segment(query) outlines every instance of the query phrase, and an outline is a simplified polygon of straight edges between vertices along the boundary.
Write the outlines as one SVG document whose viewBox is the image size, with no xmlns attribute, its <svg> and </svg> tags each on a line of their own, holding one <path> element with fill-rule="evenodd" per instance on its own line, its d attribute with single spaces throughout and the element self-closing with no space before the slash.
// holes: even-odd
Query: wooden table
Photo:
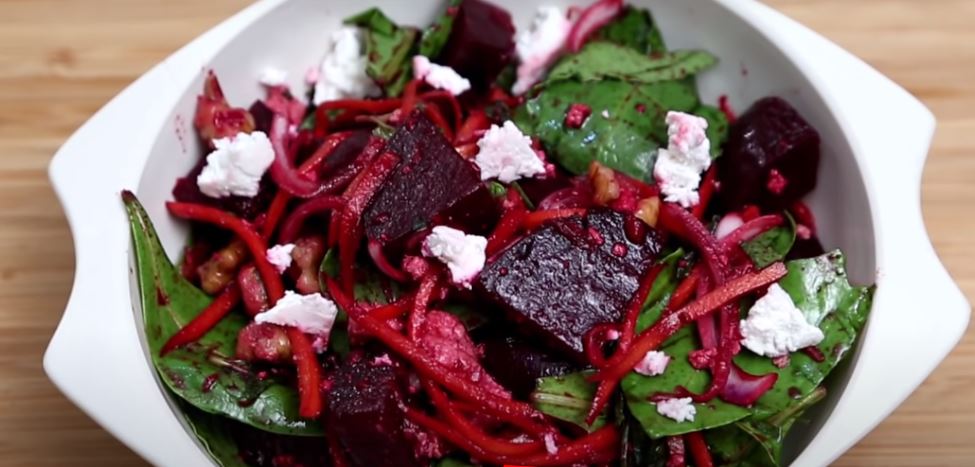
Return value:
<svg viewBox="0 0 975 467">
<path fill-rule="evenodd" d="M 41 356 L 69 294 L 73 272 L 73 251 L 69 230 L 45 174 L 48 160 L 65 139 L 104 103 L 159 60 L 248 3 L 241 0 L 87 0 L 0 0 L 0 347 L 0 465 L 99 466 L 140 465 L 144 463 L 63 398 L 42 373 Z M 939 127 L 924 178 L 924 213 L 935 247 L 970 299 L 975 301 L 975 210 L 975 27 L 975 2 L 964 0 L 774 0 L 769 3 L 848 48 L 921 97 L 939 118 Z M 950 357 L 900 409 L 840 460 L 839 465 L 975 465 L 975 331 L 971 330 Z"/>
</svg>

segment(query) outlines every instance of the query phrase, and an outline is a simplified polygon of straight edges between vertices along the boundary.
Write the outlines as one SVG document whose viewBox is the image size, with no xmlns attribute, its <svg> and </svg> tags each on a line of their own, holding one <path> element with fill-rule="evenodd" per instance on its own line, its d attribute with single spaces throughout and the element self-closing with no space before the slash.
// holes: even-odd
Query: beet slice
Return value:
<svg viewBox="0 0 975 467">
<path fill-rule="evenodd" d="M 577 369 L 576 365 L 550 352 L 530 344 L 522 338 L 510 337 L 493 337 L 483 342 L 484 355 L 482 361 L 484 367 L 500 384 L 512 392 L 518 399 L 527 399 L 535 387 L 537 378 L 564 375 Z"/>
<path fill-rule="evenodd" d="M 505 308 L 521 328 L 541 336 L 545 342 L 584 363 L 582 337 L 596 324 L 620 321 L 625 306 L 637 289 L 640 277 L 655 260 L 661 249 L 661 242 L 655 231 L 647 229 L 640 233 L 639 238 L 629 238 L 625 231 L 626 215 L 606 209 L 590 211 L 586 217 L 573 217 L 561 219 L 519 240 L 488 264 L 475 282 L 475 290 L 483 297 Z"/>
<path fill-rule="evenodd" d="M 344 449 L 353 465 L 363 467 L 375 467 L 420 466 L 419 462 L 415 459 L 413 447 L 404 435 L 403 428 L 405 418 L 403 413 L 404 399 L 397 380 L 395 369 L 390 364 L 380 364 L 361 358 L 347 360 L 337 369 L 332 378 L 332 387 L 328 397 L 327 423 L 328 435 L 333 436 Z"/>
<path fill-rule="evenodd" d="M 421 111 L 416 111 L 404 122 L 389 140 L 386 150 L 398 155 L 402 160 L 390 175 L 363 214 L 365 229 L 368 238 L 384 244 L 397 240 L 412 231 L 427 224 L 435 215 L 475 192 L 482 185 L 478 170 L 469 162 L 461 157 L 436 126 Z M 482 213 L 471 213 L 475 218 Z"/>
<path fill-rule="evenodd" d="M 768 97 L 758 101 L 732 124 L 722 157 L 717 160 L 720 185 L 720 197 L 727 209 L 736 210 L 747 204 L 755 204 L 772 210 L 785 208 L 815 188 L 820 157 L 820 138 L 818 132 L 786 101 L 777 97 Z"/>
<path fill-rule="evenodd" d="M 463 76 L 471 81 L 473 86 L 482 89 L 487 88 L 510 62 L 514 51 L 514 39 L 515 29 L 510 14 L 502 8 L 480 0 L 463 0 L 459 6 L 449 38 L 437 62 L 451 67 Z"/>
</svg>

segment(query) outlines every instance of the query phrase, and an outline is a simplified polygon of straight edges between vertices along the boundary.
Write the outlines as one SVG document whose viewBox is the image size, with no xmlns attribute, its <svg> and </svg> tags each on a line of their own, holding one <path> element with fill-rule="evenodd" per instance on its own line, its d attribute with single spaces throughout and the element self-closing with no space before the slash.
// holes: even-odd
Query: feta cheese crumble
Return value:
<svg viewBox="0 0 975 467">
<path fill-rule="evenodd" d="M 687 397 L 685 398 L 671 398 L 656 403 L 657 412 L 661 415 L 672 419 L 678 422 L 690 421 L 694 421 L 696 413 L 696 408 L 692 403 L 692 398 Z"/>
<path fill-rule="evenodd" d="M 492 125 L 489 129 L 477 143 L 479 151 L 475 158 L 475 163 L 480 169 L 482 181 L 495 178 L 504 183 L 510 183 L 521 178 L 544 174 L 546 170 L 544 164 L 532 147 L 531 138 L 523 134 L 511 120 L 504 122 L 503 126 Z"/>
<path fill-rule="evenodd" d="M 542 78 L 550 66 L 560 55 L 570 31 L 572 24 L 560 8 L 553 6 L 541 6 L 537 10 L 529 30 L 521 32 L 516 36 L 516 52 L 520 61 L 517 70 L 517 79 L 512 89 L 515 94 L 523 94 Z"/>
<path fill-rule="evenodd" d="M 275 155 L 271 144 L 265 133 L 258 131 L 250 133 L 238 133 L 234 138 L 222 138 L 213 141 L 215 150 L 206 157 L 206 165 L 197 178 L 197 183 L 202 193 L 213 198 L 221 198 L 233 195 L 251 197 L 257 195 L 261 178 L 273 162 Z"/>
<path fill-rule="evenodd" d="M 697 190 L 701 181 L 701 174 L 710 167 L 711 160 L 710 151 L 710 143 L 705 132 L 709 123 L 703 118 L 686 113 L 670 111 L 665 118 L 668 128 L 668 147 L 659 149 L 653 173 L 666 201 L 678 203 L 685 208 L 696 205 L 699 201 L 699 194 Z"/>
<path fill-rule="evenodd" d="M 818 327 L 809 323 L 801 312 L 795 305 L 788 293 L 778 284 L 773 284 L 768 289 L 768 293 L 754 303 L 746 318 L 740 322 L 741 344 L 754 353 L 768 357 L 780 357 L 800 349 L 817 344 L 824 339 L 824 334 Z"/>
<path fill-rule="evenodd" d="M 429 257 L 434 257 L 447 265 L 453 282 L 470 288 L 470 281 L 483 269 L 486 259 L 485 251 L 487 238 L 475 235 L 469 235 L 460 230 L 444 226 L 433 227 L 431 234 L 426 237 L 423 244 L 423 255 Z"/>
<path fill-rule="evenodd" d="M 282 245 L 275 245 L 267 250 L 266 255 L 267 260 L 277 269 L 279 273 L 283 273 L 292 263 L 292 258 L 291 254 L 295 247 L 293 243 Z"/>
<path fill-rule="evenodd" d="M 446 90 L 455 96 L 463 93 L 471 88 L 471 82 L 462 76 L 449 66 L 445 66 L 432 63 L 426 56 L 418 55 L 413 58 L 413 63 L 414 79 L 423 80 L 436 89 Z"/>
<path fill-rule="evenodd" d="M 347 26 L 336 31 L 331 34 L 329 48 L 321 64 L 318 79 L 315 85 L 314 102 L 317 106 L 326 101 L 349 98 L 354 99 L 360 99 L 366 97 L 376 97 L 380 95 L 380 89 L 372 79 L 367 75 L 366 70 L 368 59 L 363 53 L 361 33 L 358 28 Z"/>
<path fill-rule="evenodd" d="M 287 74 L 284 70 L 272 67 L 268 67 L 263 70 L 259 80 L 261 84 L 270 87 L 283 86 L 286 84 Z"/>
<path fill-rule="evenodd" d="M 332 328 L 338 311 L 336 305 L 330 300 L 317 293 L 306 295 L 301 295 L 293 291 L 286 291 L 284 296 L 270 309 L 256 315 L 253 320 L 258 323 L 267 323 L 298 328 L 305 333 L 317 336 L 328 336 Z"/>
<path fill-rule="evenodd" d="M 666 353 L 659 351 L 648 351 L 642 360 L 634 367 L 634 371 L 645 376 L 655 376 L 664 373 L 669 363 L 670 358 Z"/>
</svg>

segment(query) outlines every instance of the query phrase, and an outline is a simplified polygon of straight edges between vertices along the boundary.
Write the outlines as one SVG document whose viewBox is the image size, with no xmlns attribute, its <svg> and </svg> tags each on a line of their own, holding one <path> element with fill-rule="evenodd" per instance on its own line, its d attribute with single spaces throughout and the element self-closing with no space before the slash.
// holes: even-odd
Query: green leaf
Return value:
<svg viewBox="0 0 975 467">
<path fill-rule="evenodd" d="M 449 38 L 457 11 L 462 0 L 448 0 L 447 5 L 444 11 L 433 24 L 423 31 L 419 46 L 419 54 L 426 56 L 432 59 L 439 55 Z"/>
<path fill-rule="evenodd" d="M 190 428 L 212 459 L 222 467 L 247 467 L 240 456 L 237 444 L 227 429 L 228 423 L 235 423 L 218 416 L 201 411 L 188 404 L 182 403 L 180 405 Z"/>
<path fill-rule="evenodd" d="M 432 461 L 431 460 L 430 467 L 474 467 L 474 465 L 466 461 L 459 460 L 455 458 L 448 457 Z"/>
<path fill-rule="evenodd" d="M 784 226 L 774 228 L 761 234 L 753 239 L 742 243 L 741 247 L 752 260 L 756 267 L 760 268 L 764 268 L 776 262 L 783 260 L 791 249 L 795 241 L 796 234 L 795 223 L 791 216 L 786 213 L 788 224 Z"/>
<path fill-rule="evenodd" d="M 523 132 L 538 137 L 553 157 L 566 169 L 577 174 L 587 173 L 589 164 L 594 160 L 643 181 L 650 180 L 657 148 L 666 144 L 667 132 L 665 117 L 668 110 L 691 112 L 700 105 L 693 79 L 643 84 L 609 79 L 594 82 L 560 81 L 548 85 L 536 96 L 517 109 L 514 120 Z M 564 124 L 566 110 L 574 103 L 587 104 L 593 112 L 580 129 L 568 128 Z"/>
<path fill-rule="evenodd" d="M 678 423 L 656 413 L 655 407 L 645 399 L 655 394 L 672 392 L 677 386 L 683 386 L 693 392 L 702 392 L 710 382 L 709 373 L 692 368 L 686 357 L 699 346 L 691 327 L 682 329 L 660 348 L 672 358 L 663 375 L 647 377 L 632 372 L 625 377 L 621 385 L 632 413 L 654 438 L 721 426 L 751 416 L 750 421 L 761 421 L 792 407 L 820 386 L 825 377 L 852 347 L 869 311 L 873 287 L 852 287 L 846 278 L 844 258 L 840 252 L 832 252 L 820 257 L 788 262 L 789 273 L 778 283 L 787 291 L 808 320 L 822 328 L 825 338 L 818 346 L 826 359 L 819 363 L 803 352 L 791 353 L 789 366 L 780 369 L 768 358 L 756 355 L 745 348 L 733 361 L 746 372 L 761 375 L 775 372 L 779 375 L 776 385 L 751 408 L 738 407 L 716 399 L 703 406 L 698 403 L 695 421 Z M 641 329 L 655 321 L 663 307 L 658 303 L 642 315 L 639 324 Z"/>
<path fill-rule="evenodd" d="M 608 42 L 590 42 L 578 53 L 567 57 L 554 66 L 548 75 L 547 84 L 564 80 L 576 80 L 584 82 L 611 79 L 621 80 L 636 84 L 650 84 L 665 81 L 681 80 L 711 67 L 717 63 L 717 59 L 707 51 L 685 50 L 673 52 L 666 52 L 649 56 L 627 47 Z"/>
<path fill-rule="evenodd" d="M 365 31 L 365 54 L 368 58 L 366 73 L 378 84 L 382 86 L 388 96 L 394 97 L 399 95 L 412 76 L 411 67 L 411 61 L 418 32 L 415 28 L 399 27 L 375 7 L 346 19 L 343 23 L 362 27 Z"/>
<path fill-rule="evenodd" d="M 587 379 L 593 371 L 583 371 L 560 376 L 539 378 L 537 386 L 531 397 L 533 405 L 540 411 L 557 419 L 575 424 L 591 432 L 601 428 L 606 422 L 605 412 L 600 415 L 591 426 L 586 423 L 587 413 L 597 390 L 597 384 L 589 382 Z"/>
<path fill-rule="evenodd" d="M 146 213 L 134 195 L 125 191 L 123 198 L 130 222 L 136 259 L 147 342 L 153 363 L 166 386 L 179 397 L 204 412 L 222 415 L 270 432 L 297 435 L 320 435 L 323 431 L 318 423 L 301 419 L 298 415 L 298 395 L 295 387 L 272 380 L 259 378 L 247 363 L 233 359 L 237 334 L 249 322 L 242 314 L 231 313 L 197 342 L 171 352 L 164 357 L 159 356 L 160 350 L 167 339 L 189 322 L 211 302 L 210 298 L 183 278 L 169 260 Z"/>
<path fill-rule="evenodd" d="M 628 6 L 621 15 L 596 32 L 593 39 L 607 41 L 631 48 L 643 54 L 660 53 L 666 52 L 666 47 L 662 36 L 649 10 Z"/>
<path fill-rule="evenodd" d="M 501 198 L 507 195 L 507 187 L 499 182 L 495 181 L 489 181 L 488 184 L 488 188 L 493 198 Z"/>
</svg>

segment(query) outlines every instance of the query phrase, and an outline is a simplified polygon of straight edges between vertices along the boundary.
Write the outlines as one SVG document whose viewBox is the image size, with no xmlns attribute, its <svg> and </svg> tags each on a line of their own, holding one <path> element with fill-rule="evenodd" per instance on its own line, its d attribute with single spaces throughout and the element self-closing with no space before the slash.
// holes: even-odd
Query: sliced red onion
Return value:
<svg viewBox="0 0 975 467">
<path fill-rule="evenodd" d="M 726 237 L 744 224 L 743 218 L 739 215 L 735 213 L 729 213 L 720 220 L 715 231 L 715 237 L 720 240 Z"/>
<path fill-rule="evenodd" d="M 778 373 L 771 373 L 759 376 L 750 374 L 739 368 L 739 367 L 733 363 L 727 383 L 721 394 L 721 399 L 729 403 L 742 406 L 751 406 L 768 391 L 773 387 L 778 377 Z"/>
<path fill-rule="evenodd" d="M 743 224 L 731 232 L 721 239 L 721 244 L 726 248 L 733 246 L 752 239 L 765 232 L 783 224 L 785 219 L 780 215 L 764 215 L 751 220 Z"/>
<path fill-rule="evenodd" d="M 567 40 L 567 46 L 571 52 L 578 52 L 592 34 L 615 18 L 623 9 L 623 0 L 599 0 L 591 5 L 581 12 L 578 19 L 573 25 Z"/>
<path fill-rule="evenodd" d="M 377 240 L 369 240 L 367 248 L 368 252 L 374 263 L 380 271 L 392 279 L 401 282 L 407 282 L 409 278 L 405 273 L 391 264 L 386 257 L 382 249 L 382 245 Z"/>
<path fill-rule="evenodd" d="M 561 189 L 553 192 L 540 201 L 537 207 L 540 210 L 573 209 L 590 207 L 592 203 L 592 196 L 591 191 L 579 186 L 573 186 Z"/>
<path fill-rule="evenodd" d="M 289 124 L 287 116 L 275 113 L 269 137 L 275 154 L 275 158 L 270 169 L 271 178 L 281 189 L 295 196 L 305 198 L 313 196 L 319 192 L 321 187 L 318 182 L 302 175 L 298 171 L 293 165 L 286 141 Z"/>
</svg>

